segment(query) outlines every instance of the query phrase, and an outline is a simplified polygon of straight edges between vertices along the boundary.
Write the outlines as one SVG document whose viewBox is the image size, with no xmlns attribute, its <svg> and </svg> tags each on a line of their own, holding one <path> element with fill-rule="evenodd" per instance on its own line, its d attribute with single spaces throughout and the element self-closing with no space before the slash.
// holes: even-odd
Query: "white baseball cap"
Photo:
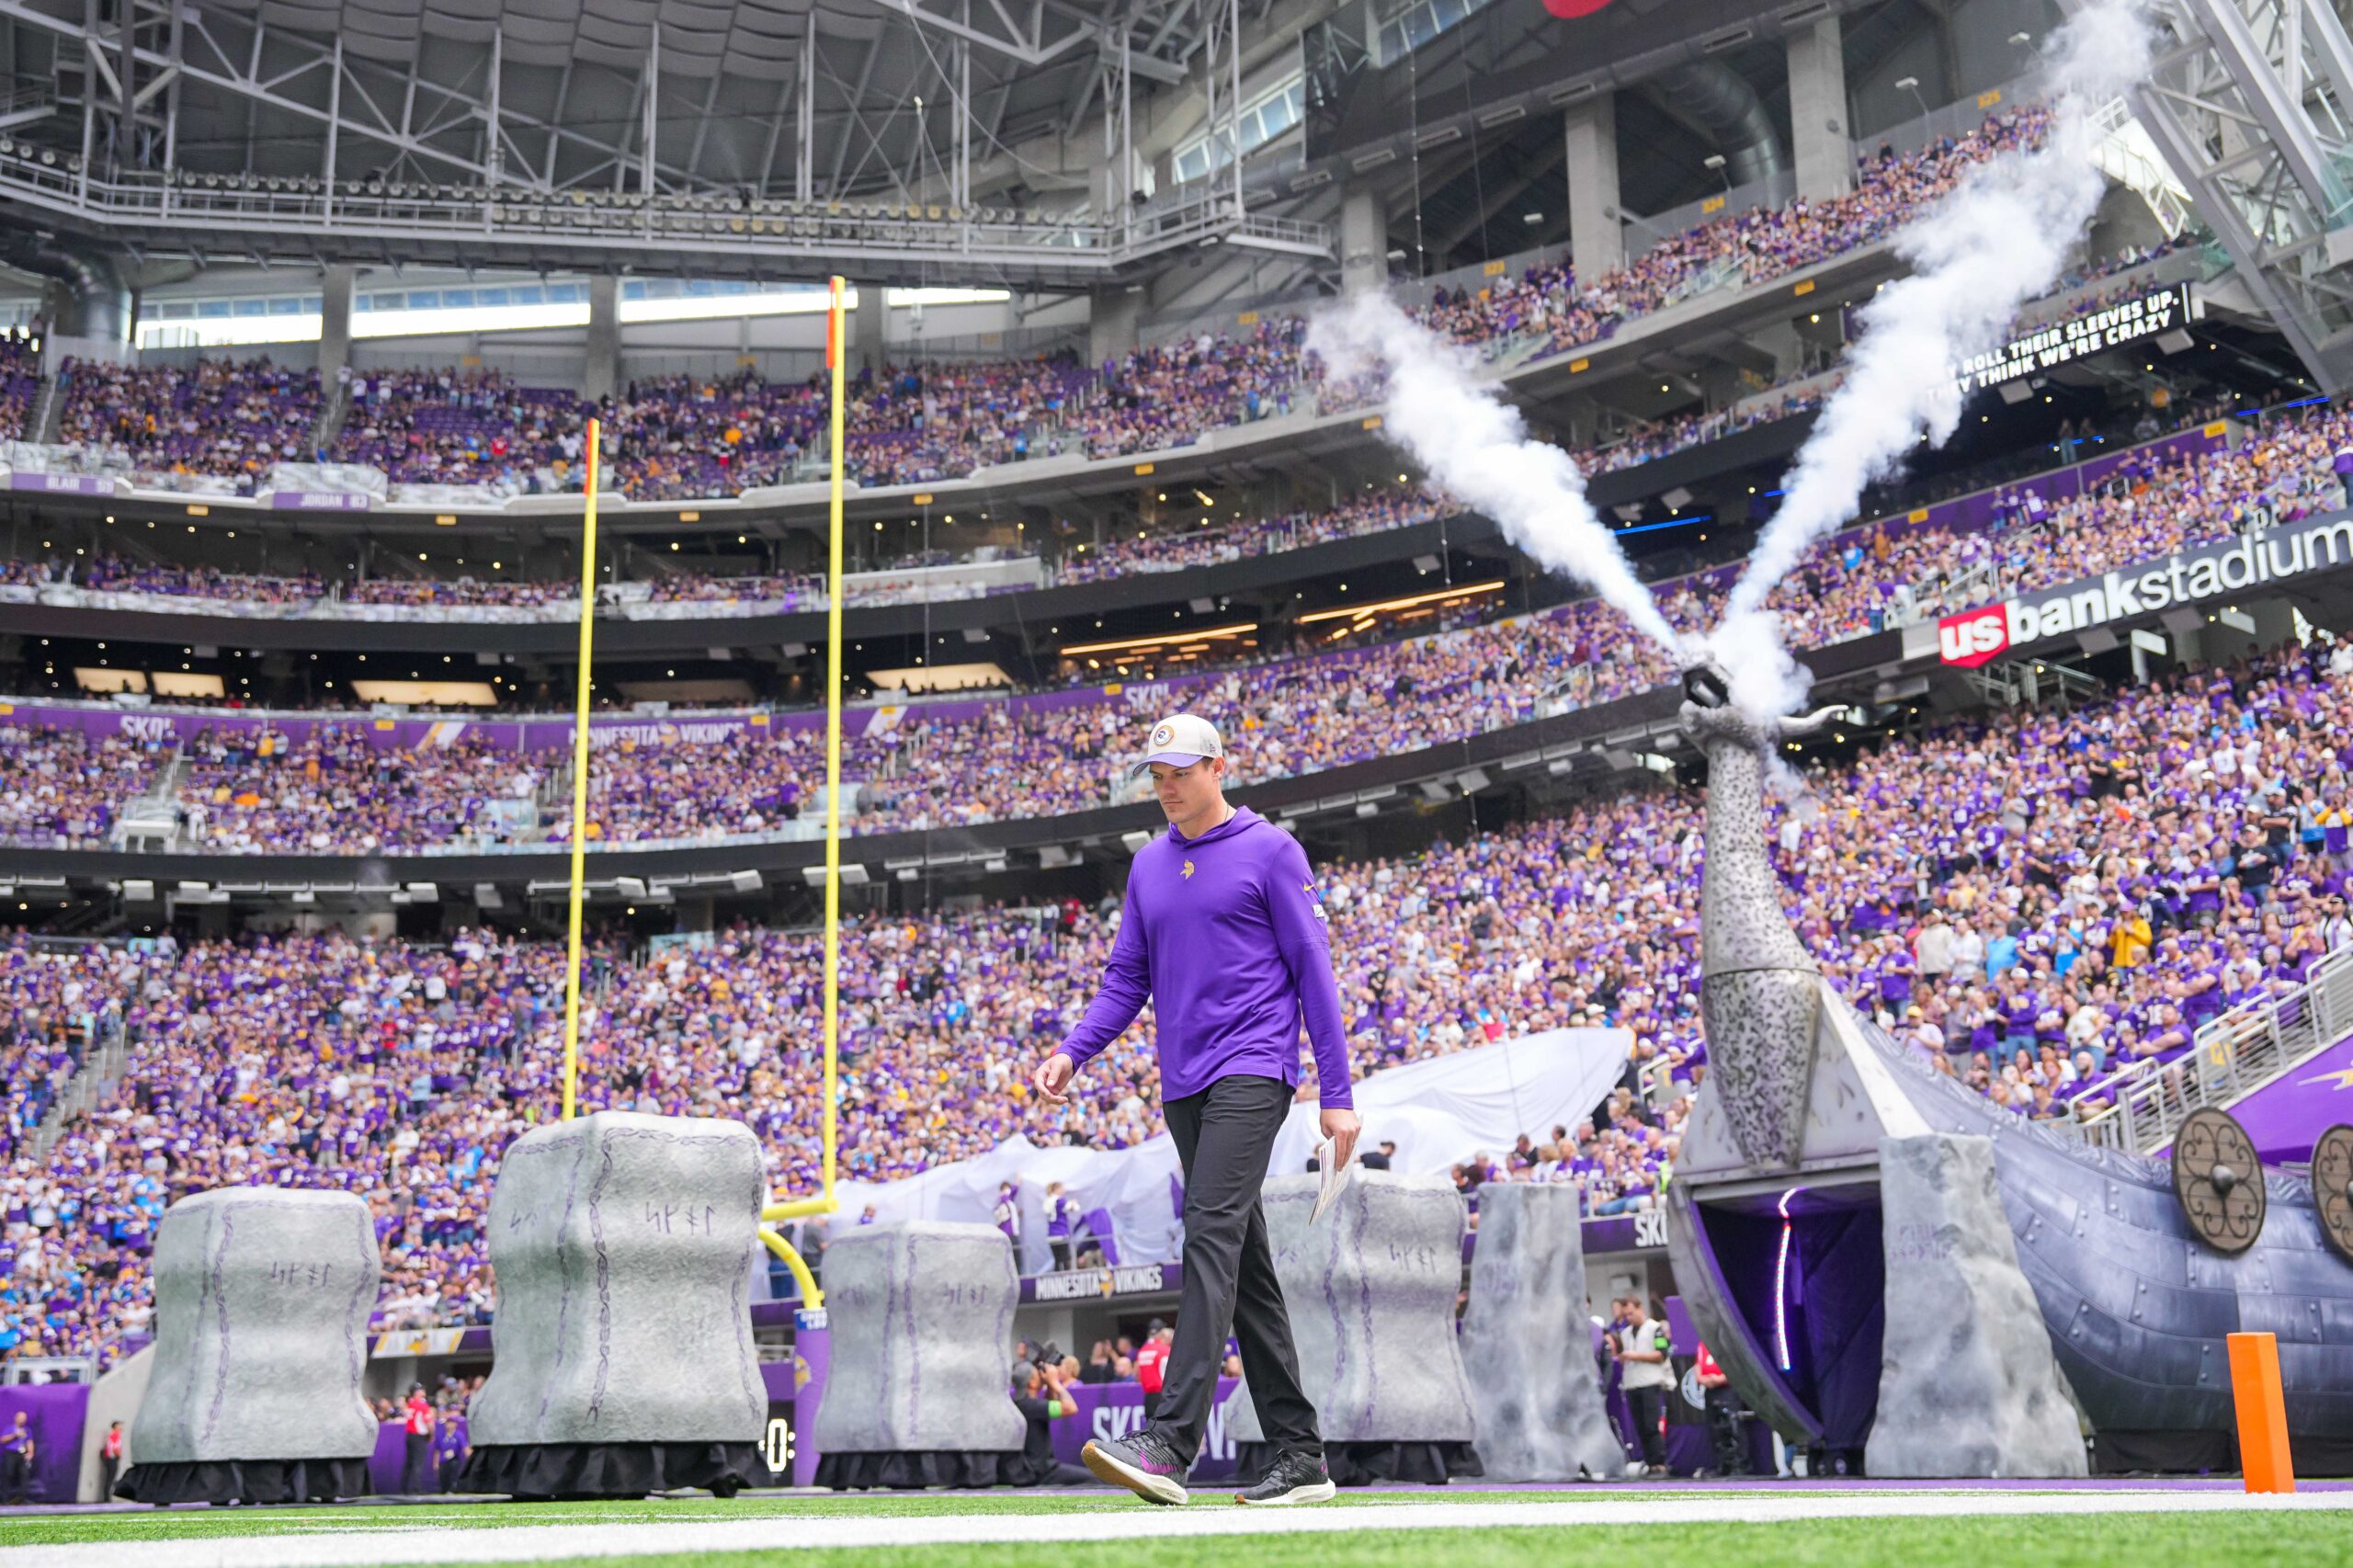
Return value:
<svg viewBox="0 0 2353 1568">
<path fill-rule="evenodd" d="M 1144 772 L 1154 762 L 1179 767 L 1188 767 L 1206 757 L 1223 757 L 1224 748 L 1217 729 L 1207 721 L 1190 713 L 1176 713 L 1156 722 L 1149 733 L 1146 756 L 1131 767 L 1128 775 L 1131 779 Z"/>
</svg>

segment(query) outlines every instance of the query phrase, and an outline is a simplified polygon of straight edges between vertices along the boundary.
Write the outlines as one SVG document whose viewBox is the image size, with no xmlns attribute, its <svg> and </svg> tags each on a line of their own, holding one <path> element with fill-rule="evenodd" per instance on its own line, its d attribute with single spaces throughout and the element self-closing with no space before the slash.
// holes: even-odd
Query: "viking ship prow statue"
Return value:
<svg viewBox="0 0 2353 1568">
<path fill-rule="evenodd" d="M 2304 1324 L 2279 1341 L 2292 1441 L 2315 1464 L 2353 1459 L 2353 1269 L 2325 1238 L 2310 1181 L 2253 1162 L 2229 1174 L 2237 1208 L 2255 1208 L 2238 1240 L 2200 1222 L 2177 1194 L 2173 1162 L 2105 1147 L 2000 1108 L 1896 1043 L 1828 984 L 1787 917 L 1766 836 L 1766 772 L 1789 740 L 1819 730 L 1837 710 L 1762 722 L 1734 702 L 1729 673 L 1706 664 L 1685 672 L 1681 722 L 1708 761 L 1699 985 L 1709 1076 L 1694 1098 L 1665 1196 L 1669 1249 L 1677 1285 L 1706 1342 L 1747 1404 L 1789 1442 L 1858 1460 L 1881 1476 L 2069 1476 L 2100 1469 L 2227 1469 L 2234 1458 L 2225 1334 L 2239 1327 Z"/>
<path fill-rule="evenodd" d="M 1813 1074 L 1821 989 L 1820 971 L 1791 926 L 1779 902 L 1780 882 L 1768 857 L 1762 801 L 1765 770 L 1783 742 L 1822 729 L 1836 709 L 1762 724 L 1733 703 L 1729 676 L 1714 666 L 1698 666 L 1685 673 L 1682 723 L 1707 757 L 1709 769 L 1703 877 L 1701 1010 L 1711 1073 L 1721 1086 L 1723 1113 L 1742 1153 L 1756 1165 L 1792 1165 L 1799 1159 L 1808 1084 Z"/>
</svg>

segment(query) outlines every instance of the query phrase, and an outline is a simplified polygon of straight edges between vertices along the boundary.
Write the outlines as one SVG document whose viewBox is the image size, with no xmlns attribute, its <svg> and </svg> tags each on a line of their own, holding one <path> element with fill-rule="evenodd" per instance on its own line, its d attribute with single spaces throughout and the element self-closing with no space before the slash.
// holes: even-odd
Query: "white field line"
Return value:
<svg viewBox="0 0 2353 1568">
<path fill-rule="evenodd" d="M 115 1568 L 134 1560 L 141 1568 L 402 1568 L 425 1564 L 529 1562 L 708 1551 L 975 1544 L 1049 1545 L 1074 1540 L 1145 1541 L 1169 1538 L 1288 1533 L 1349 1533 L 1521 1526 L 1569 1531 L 1583 1526 L 1638 1526 L 1989 1517 L 2318 1511 L 2353 1513 L 2353 1492 L 2331 1492 L 2266 1497 L 2227 1493 L 2135 1490 L 2056 1493 L 1831 1493 L 1676 1495 L 1559 1503 L 1417 1504 L 1252 1511 L 1218 1504 L 1171 1510 L 1143 1506 L 1114 1513 L 949 1515 L 907 1517 L 776 1517 L 693 1523 L 549 1525 L 404 1532 L 392 1539 L 344 1533 L 78 1543 L 0 1549 L 0 1568 Z"/>
</svg>

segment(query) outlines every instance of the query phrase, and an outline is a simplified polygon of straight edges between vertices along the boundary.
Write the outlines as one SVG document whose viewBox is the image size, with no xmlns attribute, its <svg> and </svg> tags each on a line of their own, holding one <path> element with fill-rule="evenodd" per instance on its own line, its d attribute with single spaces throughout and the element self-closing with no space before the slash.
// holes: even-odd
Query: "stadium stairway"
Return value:
<svg viewBox="0 0 2353 1568">
<path fill-rule="evenodd" d="M 55 444 L 62 428 L 65 377 L 59 375 L 45 378 L 27 422 L 27 439 L 33 443 Z"/>
<path fill-rule="evenodd" d="M 127 1070 L 129 1050 L 123 1031 L 118 1030 L 107 1039 L 65 1085 L 35 1131 L 30 1151 L 36 1167 L 44 1166 L 58 1140 L 71 1120 L 100 1101 Z"/>
<path fill-rule="evenodd" d="M 2251 999 L 2199 1027 L 2189 1053 L 2166 1065 L 2143 1064 L 2120 1088 L 2112 1106 L 2083 1125 L 2090 1141 L 2145 1154 L 2162 1153 L 2190 1112 L 2211 1106 L 2239 1113 L 2259 1098 L 2267 1102 L 2306 1087 L 2288 1077 L 2315 1059 L 2353 1039 L 2353 946 L 2335 949 L 2313 965 L 2302 985 L 2277 995 Z"/>
<path fill-rule="evenodd" d="M 325 461 L 345 424 L 350 406 L 348 385 L 338 382 L 329 386 L 323 396 L 320 410 L 310 438 L 311 449 L 320 461 Z"/>
<path fill-rule="evenodd" d="M 125 802 L 112 825 L 109 837 L 118 848 L 149 847 L 168 850 L 180 847 L 177 801 L 178 786 L 186 766 L 186 756 L 177 746 L 155 782 L 147 791 Z"/>
<path fill-rule="evenodd" d="M 2091 160 L 2111 179 L 2141 195 L 2168 238 L 2177 237 L 2194 217 L 2194 205 L 2124 98 L 2112 99 L 2096 114 L 2094 125 L 2100 137 Z"/>
</svg>

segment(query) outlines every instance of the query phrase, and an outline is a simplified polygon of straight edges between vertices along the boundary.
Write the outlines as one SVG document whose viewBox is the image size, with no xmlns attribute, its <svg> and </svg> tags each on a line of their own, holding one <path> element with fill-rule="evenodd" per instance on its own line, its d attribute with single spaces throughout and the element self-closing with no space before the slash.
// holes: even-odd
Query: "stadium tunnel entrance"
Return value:
<svg viewBox="0 0 2353 1568">
<path fill-rule="evenodd" d="M 1709 1289 L 1684 1281 L 1709 1340 L 1737 1339 L 1748 1354 L 1718 1358 L 1739 1387 L 1743 1364 L 1767 1386 L 1738 1388 L 1746 1403 L 1766 1416 L 1791 1447 L 1813 1449 L 1817 1473 L 1861 1473 L 1864 1447 L 1876 1415 L 1881 1375 L 1886 1279 L 1877 1171 L 1834 1173 L 1820 1186 L 1741 1183 L 1677 1206 L 1695 1232 Z"/>
</svg>

